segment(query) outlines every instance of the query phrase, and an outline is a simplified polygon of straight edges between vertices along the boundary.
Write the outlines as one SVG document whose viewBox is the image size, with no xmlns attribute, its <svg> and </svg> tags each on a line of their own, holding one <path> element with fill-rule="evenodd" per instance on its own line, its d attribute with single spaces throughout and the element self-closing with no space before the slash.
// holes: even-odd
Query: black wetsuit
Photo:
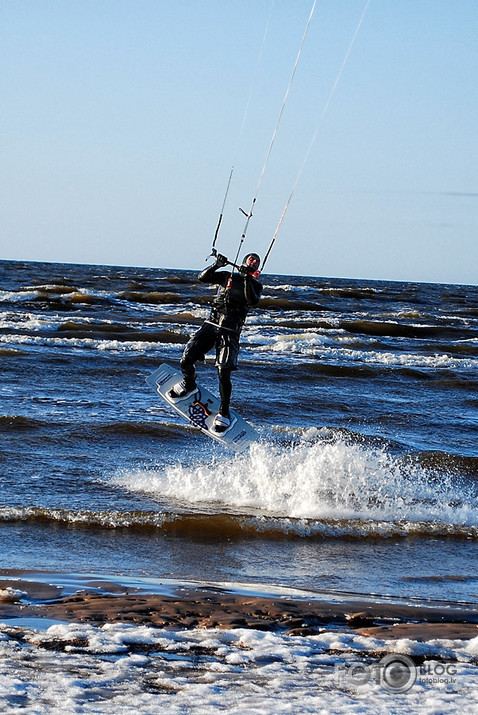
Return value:
<svg viewBox="0 0 478 715">
<path fill-rule="evenodd" d="M 215 284 L 221 286 L 213 301 L 210 316 L 186 345 L 181 360 L 181 368 L 187 385 L 194 385 L 196 376 L 194 366 L 197 361 L 204 360 L 206 353 L 216 347 L 216 365 L 218 369 L 221 403 L 220 414 L 228 417 L 230 400 L 232 390 L 231 371 L 236 370 L 239 350 L 239 338 L 249 309 L 257 304 L 262 292 L 262 284 L 249 273 L 245 274 L 221 270 L 219 265 L 215 264 L 200 273 L 198 278 L 201 282 Z"/>
</svg>

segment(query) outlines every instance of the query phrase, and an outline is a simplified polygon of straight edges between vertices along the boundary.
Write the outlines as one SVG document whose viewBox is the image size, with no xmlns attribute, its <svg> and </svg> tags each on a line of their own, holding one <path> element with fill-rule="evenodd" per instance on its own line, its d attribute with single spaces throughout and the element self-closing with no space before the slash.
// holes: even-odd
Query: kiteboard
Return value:
<svg viewBox="0 0 478 715">
<path fill-rule="evenodd" d="M 220 402 L 214 395 L 205 388 L 197 385 L 195 390 L 180 398 L 169 397 L 170 390 L 177 384 L 183 380 L 182 374 L 164 362 L 157 370 L 146 378 L 146 382 L 172 407 L 188 421 L 208 436 L 216 440 L 226 447 L 239 452 L 245 451 L 251 444 L 259 439 L 259 435 L 250 424 L 234 411 L 230 409 L 231 421 L 231 426 L 223 432 L 217 432 L 213 425 L 215 417 L 219 410 Z"/>
</svg>

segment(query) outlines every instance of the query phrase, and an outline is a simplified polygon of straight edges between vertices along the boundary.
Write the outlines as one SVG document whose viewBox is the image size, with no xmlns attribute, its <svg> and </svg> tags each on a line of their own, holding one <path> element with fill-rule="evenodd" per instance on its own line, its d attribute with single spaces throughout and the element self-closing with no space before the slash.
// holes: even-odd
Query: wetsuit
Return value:
<svg viewBox="0 0 478 715">
<path fill-rule="evenodd" d="M 196 377 L 194 366 L 196 362 L 204 360 L 206 353 L 216 347 L 216 366 L 218 370 L 221 402 L 220 415 L 229 416 L 229 407 L 232 389 L 231 371 L 236 370 L 239 350 L 239 338 L 249 309 L 257 304 L 262 292 L 262 284 L 250 273 L 223 271 L 219 265 L 215 264 L 200 273 L 198 277 L 199 281 L 221 286 L 213 301 L 210 316 L 186 345 L 181 360 L 181 367 L 187 386 L 194 386 Z"/>
</svg>

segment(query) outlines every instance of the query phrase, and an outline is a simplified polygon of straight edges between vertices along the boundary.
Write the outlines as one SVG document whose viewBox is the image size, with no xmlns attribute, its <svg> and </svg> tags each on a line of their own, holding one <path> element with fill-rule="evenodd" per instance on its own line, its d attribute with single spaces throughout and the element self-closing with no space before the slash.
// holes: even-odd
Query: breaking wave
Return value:
<svg viewBox="0 0 478 715">
<path fill-rule="evenodd" d="M 476 504 L 476 481 L 461 474 L 450 461 L 435 463 L 430 455 L 428 464 L 422 465 L 418 459 L 391 457 L 384 448 L 355 443 L 335 434 L 324 439 L 326 431 L 310 429 L 294 446 L 254 444 L 248 456 L 190 465 L 178 463 L 160 470 L 142 470 L 118 474 L 112 481 L 116 486 L 176 505 L 177 514 L 168 516 L 168 528 L 182 529 L 186 521 L 202 531 L 223 529 L 228 536 L 235 532 L 290 536 L 385 537 L 425 534 L 474 538 L 478 536 L 478 508 Z"/>
<path fill-rule="evenodd" d="M 234 538 L 306 538 L 311 539 L 334 538 L 395 538 L 411 536 L 425 536 L 467 538 L 478 538 L 478 526 L 455 525 L 432 522 L 366 521 L 359 519 L 304 519 L 256 515 L 200 512 L 188 513 L 144 511 L 101 511 L 57 509 L 38 507 L 2 507 L 0 511 L 0 522 L 20 522 L 36 524 L 49 524 L 98 529 L 126 529 L 138 531 L 153 530 L 168 534 L 187 535 L 191 538 L 229 539 Z"/>
<path fill-rule="evenodd" d="M 333 360 L 338 361 L 345 365 L 349 363 L 380 365 L 388 367 L 401 367 L 424 368 L 430 369 L 443 368 L 462 370 L 476 369 L 478 365 L 478 359 L 471 357 L 454 357 L 445 353 L 435 352 L 431 354 L 423 354 L 419 352 L 394 352 L 381 349 L 370 349 L 366 342 L 357 349 L 347 346 L 347 340 L 338 335 L 333 339 L 327 335 L 311 330 L 286 334 L 279 337 L 266 338 L 256 337 L 255 351 L 263 353 L 267 353 L 269 357 L 273 354 L 277 354 L 281 357 L 288 354 L 318 358 L 329 361 Z"/>
<path fill-rule="evenodd" d="M 148 509 L 81 509 L 19 504 L 0 508 L 0 522 L 61 525 L 68 528 L 150 530 L 166 534 L 186 535 L 190 538 L 355 539 L 371 538 L 382 539 L 416 536 L 478 539 L 478 459 L 439 452 L 423 452 L 399 457 L 390 454 L 390 445 L 343 431 L 311 428 L 293 436 L 288 428 L 279 428 L 279 442 L 254 444 L 247 455 L 231 457 L 217 456 L 202 463 L 186 458 L 161 468 L 126 469 L 107 479 L 108 487 L 148 497 Z M 100 430 L 118 435 L 137 433 L 170 439 L 175 433 L 174 428 L 146 423 L 133 424 L 127 422 L 101 425 Z M 3 430 L 34 430 L 44 427 L 44 422 L 32 418 L 3 416 L 0 420 Z"/>
</svg>

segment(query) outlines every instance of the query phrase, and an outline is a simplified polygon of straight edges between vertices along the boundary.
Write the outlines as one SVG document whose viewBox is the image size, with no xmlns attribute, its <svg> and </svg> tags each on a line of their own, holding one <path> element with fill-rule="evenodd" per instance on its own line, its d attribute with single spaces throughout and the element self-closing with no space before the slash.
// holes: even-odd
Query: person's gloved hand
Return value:
<svg viewBox="0 0 478 715">
<path fill-rule="evenodd" d="M 223 255 L 218 253 L 216 257 L 216 265 L 221 268 L 222 267 L 226 266 L 229 262 L 228 258 Z"/>
<path fill-rule="evenodd" d="M 250 268 L 246 265 L 244 264 L 240 266 L 239 271 L 241 275 L 245 277 L 246 276 L 249 274 Z"/>
</svg>

